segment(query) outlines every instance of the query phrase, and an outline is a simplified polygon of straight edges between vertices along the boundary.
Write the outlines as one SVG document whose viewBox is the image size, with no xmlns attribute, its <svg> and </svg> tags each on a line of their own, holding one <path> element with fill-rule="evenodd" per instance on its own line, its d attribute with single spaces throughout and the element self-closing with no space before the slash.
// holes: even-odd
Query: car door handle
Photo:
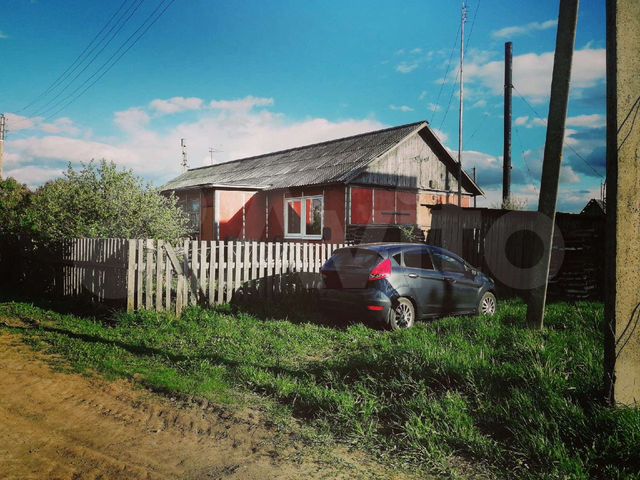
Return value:
<svg viewBox="0 0 640 480">
<path fill-rule="evenodd" d="M 418 275 L 414 273 L 410 273 L 409 272 L 408 277 L 413 278 L 418 278 Z"/>
<path fill-rule="evenodd" d="M 456 283 L 456 279 L 448 277 L 445 277 L 445 281 L 452 284 Z"/>
</svg>

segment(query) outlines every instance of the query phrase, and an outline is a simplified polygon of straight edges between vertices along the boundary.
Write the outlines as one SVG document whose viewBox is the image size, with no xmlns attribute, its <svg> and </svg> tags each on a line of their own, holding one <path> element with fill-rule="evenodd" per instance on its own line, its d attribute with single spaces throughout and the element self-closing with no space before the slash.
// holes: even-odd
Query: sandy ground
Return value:
<svg viewBox="0 0 640 480">
<path fill-rule="evenodd" d="M 308 447 L 269 426 L 257 412 L 231 414 L 216 406 L 206 404 L 178 405 L 166 398 L 133 388 L 127 381 L 107 382 L 101 379 L 54 371 L 45 361 L 45 357 L 22 344 L 18 336 L 0 331 L 0 479 L 226 479 L 407 478 L 390 472 L 365 455 L 334 449 L 319 453 L 315 447 Z"/>
</svg>

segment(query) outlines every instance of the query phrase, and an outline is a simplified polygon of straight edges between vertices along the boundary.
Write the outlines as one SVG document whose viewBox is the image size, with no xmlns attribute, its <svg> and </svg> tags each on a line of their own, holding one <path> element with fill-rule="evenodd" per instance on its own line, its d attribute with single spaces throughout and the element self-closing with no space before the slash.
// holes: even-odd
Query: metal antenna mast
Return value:
<svg viewBox="0 0 640 480">
<path fill-rule="evenodd" d="M 187 147 L 186 142 L 184 138 L 181 139 L 182 157 L 182 164 L 183 172 L 187 170 L 188 170 L 187 153 Z"/>
<path fill-rule="evenodd" d="M 4 151 L 4 143 L 5 137 L 6 119 L 4 114 L 0 114 L 0 181 L 3 176 L 3 167 L 4 157 L 3 159 Z"/>
<path fill-rule="evenodd" d="M 463 124 L 464 102 L 464 78 L 463 74 L 465 25 L 467 18 L 467 9 L 464 0 L 462 4 L 461 21 L 461 36 L 460 59 L 460 84 L 459 107 L 459 137 L 458 160 L 458 206 L 462 207 L 462 189 L 461 185 L 462 181 L 462 162 L 463 140 Z"/>
</svg>

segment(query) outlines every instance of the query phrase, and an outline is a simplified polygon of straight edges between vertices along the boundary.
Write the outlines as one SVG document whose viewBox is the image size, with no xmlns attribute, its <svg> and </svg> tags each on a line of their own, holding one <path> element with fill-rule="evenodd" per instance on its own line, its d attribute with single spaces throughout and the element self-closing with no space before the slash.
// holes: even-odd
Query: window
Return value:
<svg viewBox="0 0 640 480">
<path fill-rule="evenodd" d="M 404 262 L 406 267 L 412 268 L 416 268 L 433 270 L 433 265 L 428 251 L 424 248 L 419 248 L 417 249 L 409 250 L 404 252 Z"/>
<path fill-rule="evenodd" d="M 441 253 L 437 252 L 433 252 L 433 258 L 435 266 L 441 271 L 446 272 L 463 273 L 467 270 L 464 264 L 456 259 L 448 255 Z"/>
<path fill-rule="evenodd" d="M 323 196 L 314 196 L 312 197 L 303 197 L 286 199 L 285 206 L 285 237 L 290 238 L 298 238 L 321 239 L 323 226 Z"/>
<path fill-rule="evenodd" d="M 200 206 L 200 191 L 187 191 L 185 192 L 181 192 L 178 197 L 178 205 L 188 217 L 188 228 L 191 233 L 199 234 L 200 230 L 201 213 Z"/>
</svg>

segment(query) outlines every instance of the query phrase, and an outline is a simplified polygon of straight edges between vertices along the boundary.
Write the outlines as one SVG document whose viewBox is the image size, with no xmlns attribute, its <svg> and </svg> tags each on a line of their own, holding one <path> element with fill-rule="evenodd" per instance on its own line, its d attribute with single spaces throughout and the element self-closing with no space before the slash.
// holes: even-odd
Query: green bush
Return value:
<svg viewBox="0 0 640 480">
<path fill-rule="evenodd" d="M 119 170 L 114 163 L 103 160 L 86 164 L 78 171 L 69 166 L 63 178 L 51 181 L 36 190 L 25 212 L 31 236 L 43 240 L 58 240 L 75 237 L 104 238 L 157 238 L 172 241 L 187 235 L 187 218 L 179 207 L 175 196 L 167 197 L 128 170 Z"/>
</svg>

